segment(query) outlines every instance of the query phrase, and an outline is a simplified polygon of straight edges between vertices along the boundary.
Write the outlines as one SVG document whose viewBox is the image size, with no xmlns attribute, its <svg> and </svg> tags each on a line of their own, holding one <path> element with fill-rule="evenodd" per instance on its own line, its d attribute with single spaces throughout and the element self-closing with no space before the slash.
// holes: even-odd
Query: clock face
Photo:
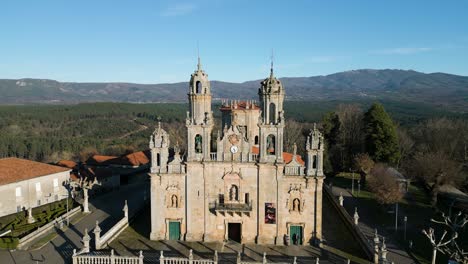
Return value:
<svg viewBox="0 0 468 264">
<path fill-rule="evenodd" d="M 230 149 L 233 154 L 237 153 L 238 151 L 238 147 L 234 145 L 233 147 L 232 145 Z"/>
</svg>

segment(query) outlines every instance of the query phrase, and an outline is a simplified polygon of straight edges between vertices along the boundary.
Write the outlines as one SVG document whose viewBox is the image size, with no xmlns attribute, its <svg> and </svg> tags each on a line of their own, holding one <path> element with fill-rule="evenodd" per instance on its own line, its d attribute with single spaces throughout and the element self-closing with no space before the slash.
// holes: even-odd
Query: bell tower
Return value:
<svg viewBox="0 0 468 264">
<path fill-rule="evenodd" d="M 320 131 L 317 129 L 315 123 L 313 129 L 307 137 L 306 148 L 306 176 L 324 176 L 323 169 L 323 162 L 324 142 L 324 138 Z"/>
<path fill-rule="evenodd" d="M 270 76 L 262 81 L 259 91 L 259 96 L 261 112 L 258 125 L 260 129 L 260 140 L 259 144 L 260 150 L 260 162 L 276 162 L 283 163 L 283 133 L 285 124 L 283 106 L 285 91 L 281 82 L 274 76 L 273 69 L 273 60 L 271 64 Z"/>
<path fill-rule="evenodd" d="M 203 71 L 201 66 L 200 57 L 198 57 L 198 61 L 197 68 L 191 76 L 189 87 L 188 100 L 189 98 L 189 110 L 187 113 L 186 124 L 188 131 L 188 140 L 187 161 L 201 161 L 210 157 L 210 150 L 211 134 L 213 126 L 213 114 L 211 110 L 211 92 L 210 83 L 208 79 L 208 75 Z"/>
</svg>

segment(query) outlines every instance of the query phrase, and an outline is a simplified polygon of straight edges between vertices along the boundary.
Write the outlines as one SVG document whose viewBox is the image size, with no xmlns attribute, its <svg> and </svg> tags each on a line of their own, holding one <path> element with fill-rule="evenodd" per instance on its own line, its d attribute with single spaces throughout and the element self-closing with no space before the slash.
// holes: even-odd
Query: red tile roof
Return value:
<svg viewBox="0 0 468 264">
<path fill-rule="evenodd" d="M 293 153 L 283 152 L 283 159 L 286 164 L 287 164 L 292 161 L 293 157 Z M 299 155 L 297 155 L 297 160 L 301 165 L 305 165 L 305 163 L 301 156 Z M 259 154 L 259 147 L 254 147 L 256 146 L 252 147 L 252 153 L 255 154 Z"/>
<path fill-rule="evenodd" d="M 121 164 L 134 166 L 138 166 L 145 165 L 149 163 L 150 163 L 150 155 L 151 155 L 149 150 L 145 151 L 143 151 L 131 153 L 120 158 L 121 162 Z"/>
<path fill-rule="evenodd" d="M 0 185 L 2 185 L 21 181 L 52 174 L 62 172 L 70 171 L 70 169 L 44 163 L 36 162 L 34 161 L 16 158 L 4 158 L 0 160 Z"/>
<path fill-rule="evenodd" d="M 107 165 L 123 165 L 136 167 L 150 163 L 150 150 L 142 151 L 132 153 L 118 157 L 114 156 L 94 155 L 85 162 L 89 165 L 98 165 L 102 166 Z"/>
<path fill-rule="evenodd" d="M 77 163 L 73 161 L 69 160 L 62 160 L 56 163 L 58 164 L 55 165 L 68 168 L 73 169 L 77 166 Z"/>
</svg>

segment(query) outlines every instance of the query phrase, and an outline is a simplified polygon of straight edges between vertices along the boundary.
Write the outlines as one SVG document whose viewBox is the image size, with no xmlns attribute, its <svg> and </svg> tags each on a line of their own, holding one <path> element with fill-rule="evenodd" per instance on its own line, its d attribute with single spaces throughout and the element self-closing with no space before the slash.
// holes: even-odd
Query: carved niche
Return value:
<svg viewBox="0 0 468 264">
<path fill-rule="evenodd" d="M 182 208 L 183 206 L 182 201 L 183 201 L 181 193 L 181 191 L 178 184 L 176 183 L 174 184 L 169 184 L 166 189 L 165 202 L 167 208 Z"/>
<path fill-rule="evenodd" d="M 297 185 L 297 184 L 293 185 L 291 184 L 288 192 L 289 196 L 286 202 L 286 206 L 290 213 L 302 213 L 304 210 L 305 203 L 305 199 L 303 197 L 302 184 Z"/>
<path fill-rule="evenodd" d="M 223 198 L 224 196 L 224 201 L 228 203 L 233 203 L 242 202 L 240 201 L 244 199 L 241 195 L 241 186 L 242 178 L 239 172 L 238 172 L 230 171 L 232 172 L 225 173 L 223 177 L 222 178 L 224 181 L 224 191 Z"/>
</svg>

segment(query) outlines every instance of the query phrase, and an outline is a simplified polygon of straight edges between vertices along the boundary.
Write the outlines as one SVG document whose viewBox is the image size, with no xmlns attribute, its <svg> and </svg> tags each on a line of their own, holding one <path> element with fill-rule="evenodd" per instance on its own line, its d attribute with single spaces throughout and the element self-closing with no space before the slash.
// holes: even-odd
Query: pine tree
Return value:
<svg viewBox="0 0 468 264">
<path fill-rule="evenodd" d="M 366 113 L 364 117 L 365 135 L 366 139 L 365 142 L 367 151 L 374 161 L 395 164 L 398 162 L 400 155 L 396 127 L 392 120 L 385 110 L 382 104 L 378 103 L 374 103 Z"/>
</svg>

